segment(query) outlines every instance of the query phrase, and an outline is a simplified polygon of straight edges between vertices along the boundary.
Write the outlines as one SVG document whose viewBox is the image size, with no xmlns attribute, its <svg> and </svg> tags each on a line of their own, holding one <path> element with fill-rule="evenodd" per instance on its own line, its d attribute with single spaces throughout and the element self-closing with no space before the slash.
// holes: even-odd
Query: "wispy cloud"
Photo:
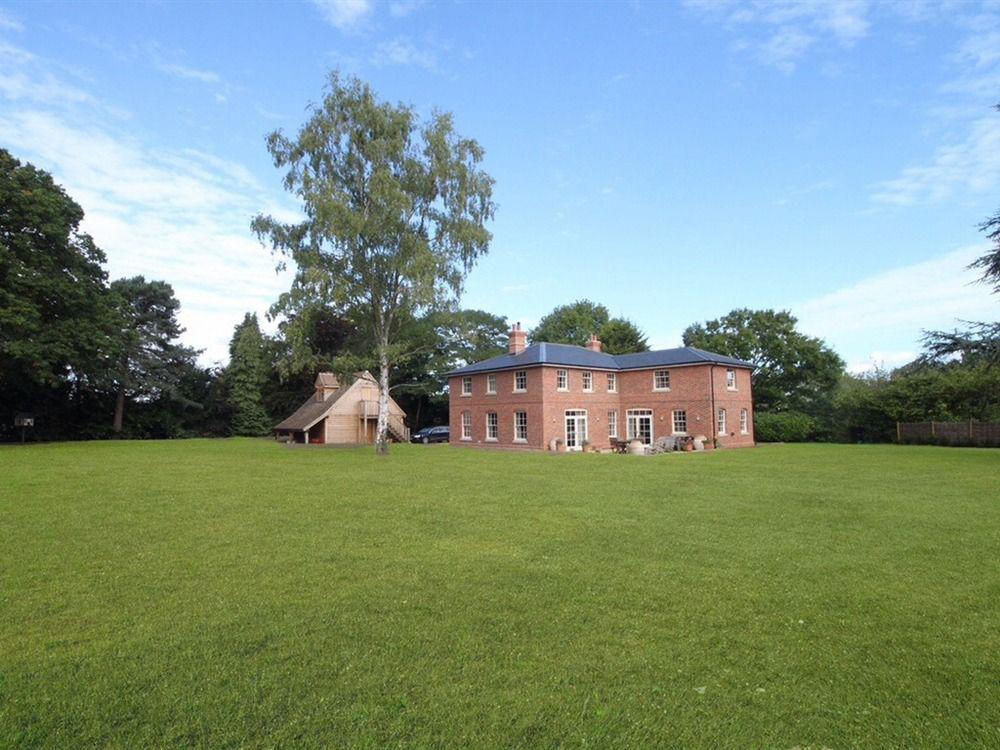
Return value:
<svg viewBox="0 0 1000 750">
<path fill-rule="evenodd" d="M 37 57 L 20 50 L 19 65 L 0 66 L 0 142 L 16 156 L 49 171 L 86 212 L 84 228 L 107 253 L 112 277 L 141 274 L 171 282 L 181 303 L 180 320 L 186 328 L 185 342 L 205 350 L 204 361 L 224 361 L 232 328 L 247 310 L 263 312 L 289 281 L 275 275 L 272 260 L 248 230 L 251 217 L 260 210 L 288 219 L 296 218 L 280 197 L 269 194 L 245 166 L 195 149 L 163 149 L 123 132 L 124 121 L 107 115 L 115 108 L 62 80 Z"/>
<path fill-rule="evenodd" d="M 397 38 L 378 44 L 372 56 L 372 63 L 381 66 L 395 65 L 404 66 L 414 66 L 434 71 L 437 67 L 437 59 L 435 54 L 428 50 L 419 48 L 410 41 L 402 37 Z"/>
<path fill-rule="evenodd" d="M 372 0 L 312 0 L 313 4 L 318 8 L 327 22 L 341 30 L 348 30 L 357 26 L 371 13 L 373 6 Z"/>
<path fill-rule="evenodd" d="M 970 263 L 985 252 L 987 245 L 977 244 L 958 249 L 929 260 L 883 272 L 792 307 L 803 330 L 826 339 L 841 351 L 856 351 L 867 343 L 872 353 L 862 364 L 879 352 L 878 342 L 916 340 L 921 330 L 951 328 L 960 320 L 982 319 L 996 314 L 997 300 L 986 286 L 977 283 L 978 273 L 967 268 Z M 886 365 L 901 363 L 891 361 L 883 354 Z"/>
<path fill-rule="evenodd" d="M 178 78 L 196 81 L 209 84 L 218 84 L 221 80 L 220 76 L 215 72 L 197 69 L 174 63 L 168 63 L 160 61 L 156 63 L 156 67 L 159 71 Z"/>
<path fill-rule="evenodd" d="M 823 40 L 831 40 L 842 47 L 851 47 L 870 32 L 869 3 L 865 0 L 813 0 L 809 3 L 798 0 L 685 0 L 685 5 L 705 19 L 738 31 L 743 36 L 736 44 L 736 49 L 751 52 L 762 62 L 787 73 L 793 72 L 798 62 L 808 50 Z"/>
<path fill-rule="evenodd" d="M 959 141 L 939 148 L 927 164 L 910 166 L 902 170 L 898 177 L 877 184 L 872 191 L 871 198 L 876 203 L 899 206 L 939 202 L 957 193 L 983 193 L 995 189 L 1000 182 L 1000 116 L 990 116 L 975 121 L 966 137 Z"/>
<path fill-rule="evenodd" d="M 395 0 L 389 3 L 389 8 L 391 16 L 398 18 L 406 17 L 417 10 L 425 4 L 425 0 Z"/>
<path fill-rule="evenodd" d="M 0 29 L 9 31 L 22 32 L 25 28 L 23 24 L 3 9 L 0 7 Z"/>
</svg>

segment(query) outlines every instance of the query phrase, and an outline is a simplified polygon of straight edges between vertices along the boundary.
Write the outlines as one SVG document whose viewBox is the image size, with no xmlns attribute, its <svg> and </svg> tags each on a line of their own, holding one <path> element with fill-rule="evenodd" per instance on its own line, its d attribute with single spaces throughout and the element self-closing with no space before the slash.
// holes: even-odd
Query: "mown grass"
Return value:
<svg viewBox="0 0 1000 750">
<path fill-rule="evenodd" d="M 366 449 L 288 449 L 264 440 L 50 444 L 0 448 L 0 747 L 520 747 L 963 748 L 1000 745 L 1000 451 L 888 446 L 788 446 L 655 457 L 489 453 L 438 446 L 400 446 L 382 461 Z"/>
</svg>

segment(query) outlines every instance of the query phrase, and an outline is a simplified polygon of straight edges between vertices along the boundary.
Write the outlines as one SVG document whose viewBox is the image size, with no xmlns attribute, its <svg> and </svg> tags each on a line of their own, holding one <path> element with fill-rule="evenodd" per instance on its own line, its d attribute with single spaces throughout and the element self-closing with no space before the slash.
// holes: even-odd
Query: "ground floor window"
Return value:
<svg viewBox="0 0 1000 750">
<path fill-rule="evenodd" d="M 644 444 L 651 444 L 652 440 L 652 410 L 648 409 L 631 409 L 626 412 L 627 418 L 627 438 L 630 440 L 638 440 Z"/>
<path fill-rule="evenodd" d="M 727 417 L 725 408 L 720 408 L 717 412 L 717 430 L 719 435 L 725 435 L 727 431 Z"/>
<path fill-rule="evenodd" d="M 461 439 L 466 440 L 471 440 L 472 436 L 472 417 L 471 412 L 466 411 L 461 414 Z"/>
<path fill-rule="evenodd" d="M 516 411 L 514 417 L 514 437 L 515 441 L 526 442 L 528 438 L 528 429 L 527 412 L 523 411 Z"/>
<path fill-rule="evenodd" d="M 617 423 L 617 411 L 608 411 L 608 433 L 610 438 L 617 438 L 618 434 Z"/>
<path fill-rule="evenodd" d="M 740 412 L 740 430 L 741 434 L 748 434 L 748 410 L 744 408 Z"/>
<path fill-rule="evenodd" d="M 486 439 L 495 441 L 498 437 L 498 415 L 494 412 L 489 412 L 486 416 Z"/>
<path fill-rule="evenodd" d="M 674 434 L 686 434 L 687 430 L 687 421 L 686 410 L 674 410 L 672 413 L 672 425 Z"/>
</svg>

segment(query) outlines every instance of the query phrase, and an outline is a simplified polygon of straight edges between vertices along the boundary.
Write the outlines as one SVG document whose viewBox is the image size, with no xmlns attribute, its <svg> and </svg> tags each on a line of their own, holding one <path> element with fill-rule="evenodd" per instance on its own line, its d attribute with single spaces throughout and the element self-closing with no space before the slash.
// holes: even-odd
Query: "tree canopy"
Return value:
<svg viewBox="0 0 1000 750">
<path fill-rule="evenodd" d="M 844 370 L 844 361 L 820 339 L 805 335 L 796 329 L 797 319 L 786 311 L 737 309 L 720 318 L 689 326 L 683 333 L 683 344 L 753 362 L 755 366 L 753 377 L 754 400 L 757 410 L 798 410 L 813 415 L 827 403 Z"/>
<path fill-rule="evenodd" d="M 263 389 L 267 381 L 270 367 L 266 343 L 259 326 L 256 314 L 248 313 L 236 328 L 230 344 L 230 359 L 225 375 L 228 392 L 228 400 L 232 413 L 230 430 L 233 435 L 256 436 L 268 434 L 272 423 L 263 404 Z"/>
<path fill-rule="evenodd" d="M 529 337 L 532 343 L 544 342 L 561 343 L 584 346 L 592 334 L 596 334 L 603 344 L 603 350 L 611 354 L 621 354 L 649 350 L 647 338 L 633 323 L 623 318 L 611 318 L 609 311 L 604 305 L 595 303 L 586 298 L 569 304 L 558 306 L 540 320 L 537 326 L 531 330 Z"/>
<path fill-rule="evenodd" d="M 391 369 L 406 353 L 396 338 L 407 316 L 442 307 L 458 298 L 465 275 L 488 248 L 491 236 L 485 225 L 493 217 L 492 178 L 480 167 L 484 151 L 476 141 L 457 135 L 451 115 L 437 111 L 424 123 L 410 106 L 379 101 L 370 86 L 355 78 L 343 79 L 333 72 L 323 99 L 294 139 L 277 130 L 268 136 L 267 145 L 276 167 L 285 170 L 284 187 L 301 199 L 305 220 L 289 224 L 261 214 L 252 221 L 253 231 L 281 255 L 280 268 L 290 259 L 297 267 L 291 290 L 280 299 L 276 309 L 298 309 L 305 303 L 329 304 L 372 332 L 379 387 L 378 451 L 383 454 L 388 448 L 387 418 Z"/>
</svg>

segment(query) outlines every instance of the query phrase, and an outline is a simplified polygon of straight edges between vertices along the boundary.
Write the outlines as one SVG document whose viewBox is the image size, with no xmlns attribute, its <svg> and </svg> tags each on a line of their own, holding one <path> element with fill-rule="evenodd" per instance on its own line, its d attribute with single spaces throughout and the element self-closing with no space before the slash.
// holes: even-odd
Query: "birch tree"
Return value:
<svg viewBox="0 0 1000 750">
<path fill-rule="evenodd" d="M 493 216 L 492 179 L 481 167 L 484 149 L 475 141 L 456 134 L 451 114 L 434 111 L 424 122 L 411 106 L 380 101 L 368 85 L 355 78 L 344 79 L 332 73 L 322 102 L 311 107 L 311 115 L 293 139 L 279 130 L 267 136 L 267 147 L 277 168 L 284 171 L 283 186 L 300 200 L 304 220 L 290 223 L 260 214 L 251 222 L 255 234 L 277 254 L 279 271 L 292 261 L 295 271 L 291 290 L 280 298 L 275 310 L 298 308 L 306 300 L 334 306 L 371 329 L 378 378 L 379 401 L 376 444 L 378 454 L 388 453 L 388 410 L 390 373 L 401 352 L 397 335 L 406 315 L 441 308 L 457 300 L 467 273 L 488 248 L 491 235 L 485 225 Z"/>
</svg>

